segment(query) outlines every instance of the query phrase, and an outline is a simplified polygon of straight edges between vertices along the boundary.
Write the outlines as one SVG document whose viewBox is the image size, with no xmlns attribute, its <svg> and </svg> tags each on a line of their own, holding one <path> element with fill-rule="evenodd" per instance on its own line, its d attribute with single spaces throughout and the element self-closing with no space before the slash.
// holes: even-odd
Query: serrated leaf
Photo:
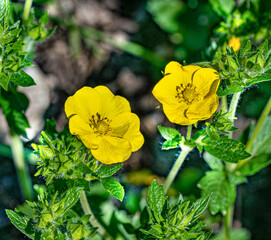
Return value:
<svg viewBox="0 0 271 240">
<path fill-rule="evenodd" d="M 81 192 L 84 189 L 81 187 L 75 187 L 68 189 L 66 193 L 65 194 L 64 203 L 64 207 L 63 212 L 65 212 L 69 209 L 76 204 L 79 199 Z"/>
<path fill-rule="evenodd" d="M 181 138 L 181 135 L 180 134 L 176 129 L 167 127 L 159 126 L 158 125 L 158 130 L 164 139 L 165 138 L 167 140 L 171 140 L 177 137 Z"/>
<path fill-rule="evenodd" d="M 124 189 L 121 184 L 117 181 L 113 179 L 109 178 L 102 178 L 101 181 L 105 189 L 106 190 L 114 197 L 121 201 L 123 200 L 124 196 Z"/>
<path fill-rule="evenodd" d="M 229 182 L 224 172 L 220 171 L 210 171 L 206 173 L 206 175 L 199 181 L 199 186 L 202 190 L 202 195 L 207 195 L 211 194 L 209 205 L 210 211 L 214 214 L 219 213 L 217 212 L 225 213 L 228 209 L 234 202 L 235 201 L 236 193 L 235 185 Z"/>
<path fill-rule="evenodd" d="M 11 77 L 10 81 L 11 81 L 16 85 L 24 87 L 28 87 L 31 86 L 36 85 L 36 84 L 31 76 L 30 76 L 22 70 L 19 72 L 15 73 L 11 75 Z"/>
<path fill-rule="evenodd" d="M 86 174 L 91 174 L 92 172 L 91 170 L 86 164 L 81 161 L 75 166 L 75 170 L 81 173 Z"/>
<path fill-rule="evenodd" d="M 256 83 L 267 81 L 270 81 L 271 79 L 271 74 L 267 73 L 264 73 L 252 79 L 249 79 L 246 83 L 246 85 L 247 87 L 252 85 Z"/>
<path fill-rule="evenodd" d="M 166 202 L 166 198 L 164 192 L 163 186 L 158 184 L 156 180 L 154 180 L 148 190 L 148 203 L 151 210 L 157 213 L 161 214 L 162 211 L 165 203 Z"/>
<path fill-rule="evenodd" d="M 96 174 L 101 178 L 105 178 L 110 177 L 120 170 L 122 168 L 123 164 L 118 164 L 113 166 L 101 165 L 101 167 L 94 173 Z"/>
<path fill-rule="evenodd" d="M 203 141 L 204 145 L 203 145 L 205 150 L 212 155 L 222 160 L 227 162 L 236 163 L 240 160 L 246 159 L 247 158 L 251 156 L 249 153 L 244 150 L 245 148 L 244 144 L 236 140 L 230 139 L 226 136 L 222 136 L 219 140 L 211 140 L 210 138 L 206 137 Z"/>
<path fill-rule="evenodd" d="M 31 229 L 27 228 L 27 225 L 30 219 L 30 218 L 25 215 L 17 213 L 17 212 L 10 210 L 6 210 L 6 212 L 9 218 L 13 225 L 17 228 L 23 233 L 31 239 L 37 239 L 34 237 L 38 234 L 37 233 L 33 231 L 29 231 L 33 229 Z"/>
<path fill-rule="evenodd" d="M 251 159 L 250 160 L 250 161 L 245 164 L 240 168 L 238 170 L 241 174 L 247 176 L 251 176 L 255 174 L 261 170 L 262 169 L 271 164 L 271 159 L 269 155 L 267 154 L 264 154 L 260 155 Z"/>
<path fill-rule="evenodd" d="M 242 56 L 243 56 L 248 52 L 251 50 L 251 42 L 249 39 L 246 43 L 246 44 L 242 49 L 241 47 L 240 54 Z"/>
<path fill-rule="evenodd" d="M 203 197 L 199 199 L 195 202 L 194 202 L 192 207 L 194 211 L 194 214 L 193 219 L 195 219 L 199 217 L 206 208 L 208 205 L 210 198 L 210 196 L 206 196 L 204 197 Z"/>
</svg>

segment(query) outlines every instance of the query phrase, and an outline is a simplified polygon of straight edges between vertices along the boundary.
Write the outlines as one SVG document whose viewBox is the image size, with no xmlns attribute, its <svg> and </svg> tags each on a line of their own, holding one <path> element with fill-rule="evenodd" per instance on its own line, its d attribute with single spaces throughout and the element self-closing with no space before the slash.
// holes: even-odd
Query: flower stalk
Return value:
<svg viewBox="0 0 271 240">
<path fill-rule="evenodd" d="M 85 191 L 82 191 L 80 195 L 80 201 L 83 211 L 85 215 L 91 215 L 89 221 L 90 224 L 95 228 L 97 227 L 100 235 L 103 236 L 107 233 L 106 232 L 102 225 L 98 222 L 93 213 L 89 205 L 86 195 Z"/>
<path fill-rule="evenodd" d="M 224 240 L 229 240 L 230 238 L 230 232 L 232 225 L 233 218 L 234 206 L 232 206 L 234 205 L 230 206 L 223 218 L 224 236 Z M 234 125 L 234 121 L 236 113 L 237 106 L 241 95 L 241 91 L 237 93 L 233 94 L 230 105 L 229 110 L 229 114 L 230 112 L 229 118 L 232 122 Z M 235 164 L 226 163 L 226 167 L 228 170 L 229 171 L 233 172 L 236 166 Z M 229 133 L 229 138 L 232 138 L 232 132 Z"/>
<path fill-rule="evenodd" d="M 190 140 L 191 138 L 192 129 L 192 125 L 188 125 L 187 130 L 187 135 L 186 140 Z"/>
<path fill-rule="evenodd" d="M 164 190 L 166 194 L 167 192 L 175 178 L 179 170 L 185 159 L 189 153 L 193 148 L 190 147 L 185 145 L 181 145 L 181 148 L 182 150 L 179 156 L 173 166 L 166 180 L 164 186 Z"/>
<path fill-rule="evenodd" d="M 24 150 L 22 142 L 19 136 L 11 131 L 11 147 L 14 163 L 16 170 L 18 180 L 23 197 L 27 200 L 33 200 L 34 195 L 32 187 L 32 183 L 26 163 L 24 157 Z"/>
<path fill-rule="evenodd" d="M 28 20 L 28 19 L 32 5 L 32 1 L 34 0 L 26 0 L 24 5 L 23 18 L 24 21 Z"/>
<path fill-rule="evenodd" d="M 238 103 L 239 100 L 241 95 L 241 92 L 237 92 L 239 93 L 235 93 L 232 97 L 232 98 L 229 110 L 230 116 L 229 114 L 229 119 L 232 120 L 233 124 L 234 122 L 235 116 Z M 229 138 L 232 138 L 232 132 L 229 133 Z"/>
</svg>

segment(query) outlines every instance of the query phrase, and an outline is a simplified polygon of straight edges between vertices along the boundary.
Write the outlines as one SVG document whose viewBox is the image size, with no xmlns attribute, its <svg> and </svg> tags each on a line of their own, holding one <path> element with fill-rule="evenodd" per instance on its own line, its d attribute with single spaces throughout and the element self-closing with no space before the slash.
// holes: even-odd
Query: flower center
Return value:
<svg viewBox="0 0 271 240">
<path fill-rule="evenodd" d="M 92 115 L 92 118 L 88 121 L 90 121 L 90 125 L 92 129 L 93 129 L 95 134 L 100 135 L 108 135 L 108 133 L 112 131 L 112 127 L 111 129 L 110 124 L 111 120 L 109 120 L 106 116 L 105 118 L 101 118 L 101 115 L 98 113 L 95 114 L 97 115 Z"/>
<path fill-rule="evenodd" d="M 184 103 L 190 104 L 195 101 L 197 101 L 199 100 L 199 96 L 200 94 L 196 92 L 196 87 L 191 84 L 186 85 L 188 86 L 183 86 L 183 84 L 179 85 L 181 86 L 176 86 L 176 89 L 177 93 L 175 97 L 179 100 L 179 104 L 181 102 L 186 102 Z"/>
</svg>

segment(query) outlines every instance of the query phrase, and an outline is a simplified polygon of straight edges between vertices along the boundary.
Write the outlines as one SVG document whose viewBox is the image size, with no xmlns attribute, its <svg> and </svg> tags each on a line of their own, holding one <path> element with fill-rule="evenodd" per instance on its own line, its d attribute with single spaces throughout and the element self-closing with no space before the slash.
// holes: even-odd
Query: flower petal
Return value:
<svg viewBox="0 0 271 240">
<path fill-rule="evenodd" d="M 152 93 L 157 100 L 163 104 L 176 104 L 178 103 L 178 99 L 176 98 L 177 94 L 177 92 L 176 87 L 180 85 L 182 83 L 179 81 L 179 77 L 176 77 L 176 74 L 169 74 L 171 75 L 167 75 L 158 82 L 155 86 L 152 92 Z"/>
<path fill-rule="evenodd" d="M 182 84 L 185 86 L 186 86 L 192 82 L 191 79 L 192 76 L 194 72 L 200 68 L 199 66 L 191 65 L 183 66 L 177 62 L 173 61 L 168 64 L 167 65 L 165 69 L 165 76 L 169 75 L 173 75 L 174 79 L 175 77 L 179 83 L 178 82 L 178 87 L 181 83 Z"/>
<path fill-rule="evenodd" d="M 96 135 L 93 130 L 90 126 L 90 125 L 85 122 L 81 117 L 77 115 L 74 115 L 70 118 L 69 123 L 69 128 L 72 135 L 77 135 L 77 137 L 81 139 L 81 140 L 87 148 L 89 148 L 93 149 L 98 148 L 100 140 Z"/>
<path fill-rule="evenodd" d="M 189 119 L 184 114 L 188 107 L 185 103 L 181 103 L 178 105 L 169 105 L 167 104 L 163 105 L 163 108 L 164 112 L 169 120 L 170 121 L 177 124 L 184 125 L 189 125 L 194 123 L 198 121 L 197 120 Z"/>
<path fill-rule="evenodd" d="M 206 99 L 203 101 L 196 102 L 191 105 L 186 112 L 186 116 L 188 119 L 195 120 L 204 120 L 210 118 L 217 109 L 218 108 L 219 100 L 217 95 L 216 94 L 211 97 Z"/>
<path fill-rule="evenodd" d="M 129 103 L 124 97 L 118 96 L 114 96 L 114 95 L 107 87 L 103 86 L 97 86 L 99 87 L 95 87 L 95 89 L 100 96 L 101 100 L 101 105 L 100 112 L 101 116 L 106 117 L 111 120 L 116 116 L 124 112 L 131 112 L 130 104 Z"/>
<path fill-rule="evenodd" d="M 132 148 L 131 145 L 126 139 L 108 136 L 103 136 L 102 138 L 101 136 L 101 141 L 98 149 L 91 149 L 91 152 L 96 159 L 105 164 L 112 164 L 122 162 L 127 160 L 130 156 L 132 152 Z"/>
<path fill-rule="evenodd" d="M 195 72 L 192 79 L 193 83 L 193 85 L 197 87 L 197 91 L 201 94 L 202 97 L 207 98 L 216 93 L 217 89 L 219 85 L 220 79 L 218 74 L 216 70 L 209 68 L 201 68 Z"/>
<path fill-rule="evenodd" d="M 132 113 L 131 115 L 129 128 L 125 135 L 124 136 L 125 139 L 129 141 L 132 147 L 132 152 L 136 151 L 141 148 L 144 142 L 144 138 L 140 131 L 140 121 L 137 115 Z"/>
<path fill-rule="evenodd" d="M 69 123 L 69 128 L 72 135 L 85 134 L 91 134 L 93 133 L 93 129 L 90 126 L 83 118 L 78 115 L 74 115 L 70 118 Z"/>
<path fill-rule="evenodd" d="M 79 90 L 72 96 L 67 99 L 65 103 L 65 112 L 68 118 L 75 114 L 81 116 L 86 122 L 90 119 L 92 115 L 96 115 L 97 112 L 99 112 L 100 106 L 100 97 L 96 91 L 93 88 L 89 87 L 83 87 L 83 88 Z"/>
</svg>

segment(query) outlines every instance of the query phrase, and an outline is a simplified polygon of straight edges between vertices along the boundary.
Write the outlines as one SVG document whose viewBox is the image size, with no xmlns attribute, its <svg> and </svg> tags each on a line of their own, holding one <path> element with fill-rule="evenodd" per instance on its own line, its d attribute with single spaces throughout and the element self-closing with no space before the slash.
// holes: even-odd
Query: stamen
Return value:
<svg viewBox="0 0 271 240">
<path fill-rule="evenodd" d="M 179 103 L 184 102 L 189 105 L 193 102 L 198 101 L 199 99 L 200 94 L 198 92 L 197 94 L 196 86 L 194 86 L 190 83 L 188 83 L 184 88 L 183 84 L 180 84 L 180 86 L 176 86 L 176 89 L 177 93 L 175 97 L 176 98 L 178 98 L 179 102 Z"/>
<path fill-rule="evenodd" d="M 110 121 L 107 117 L 103 118 L 101 116 L 99 113 L 96 113 L 96 115 L 92 115 L 90 121 L 89 119 L 90 124 L 89 124 L 92 129 L 93 129 L 95 134 L 100 135 L 107 135 L 113 130 L 110 126 L 109 123 L 110 125 L 111 119 Z"/>
</svg>

